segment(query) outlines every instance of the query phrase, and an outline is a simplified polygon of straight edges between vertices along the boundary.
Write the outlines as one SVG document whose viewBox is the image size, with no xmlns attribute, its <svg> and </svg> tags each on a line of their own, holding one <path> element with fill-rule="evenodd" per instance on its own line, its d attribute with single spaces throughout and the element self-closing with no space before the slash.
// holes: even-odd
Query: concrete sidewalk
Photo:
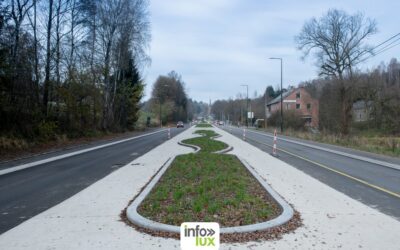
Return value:
<svg viewBox="0 0 400 250">
<path fill-rule="evenodd" d="M 177 240 L 153 237 L 139 232 L 119 221 L 119 213 L 169 157 L 192 152 L 192 149 L 177 145 L 178 141 L 191 137 L 195 128 L 190 128 L 129 164 L 119 169 L 76 195 L 14 228 L 0 236 L 0 249 L 148 249 L 179 249 L 181 243 Z M 399 249 L 398 240 L 400 236 L 400 222 L 360 203 L 331 188 L 307 175 L 224 131 L 217 129 L 218 133 L 223 136 L 217 139 L 223 141 L 233 146 L 234 150 L 230 153 L 238 155 L 251 164 L 269 183 L 273 188 L 299 211 L 303 219 L 304 226 L 298 229 L 294 233 L 285 235 L 281 240 L 261 242 L 251 242 L 244 244 L 221 244 L 221 249 L 333 249 L 337 248 L 348 249 Z"/>
</svg>

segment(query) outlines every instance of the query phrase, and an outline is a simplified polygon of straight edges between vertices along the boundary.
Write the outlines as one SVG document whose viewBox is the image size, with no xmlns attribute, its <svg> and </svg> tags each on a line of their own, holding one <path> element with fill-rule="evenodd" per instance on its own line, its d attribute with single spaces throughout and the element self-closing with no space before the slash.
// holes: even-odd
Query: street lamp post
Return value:
<svg viewBox="0 0 400 250">
<path fill-rule="evenodd" d="M 272 57 L 268 59 L 276 60 L 280 60 L 281 72 L 281 125 L 280 123 L 281 129 L 281 133 L 283 133 L 283 85 L 282 87 L 283 83 L 283 59 L 281 58 Z"/>
<path fill-rule="evenodd" d="M 161 96 L 155 98 L 159 100 L 159 116 L 160 124 L 160 128 L 162 128 L 162 105 L 161 98 L 162 100 Z M 168 85 L 166 84 L 161 85 L 164 87 L 168 87 Z"/>
<path fill-rule="evenodd" d="M 244 84 L 243 84 L 240 86 L 246 87 L 247 92 L 246 101 L 246 127 L 248 127 L 248 108 L 249 104 L 248 91 L 248 85 Z"/>
</svg>

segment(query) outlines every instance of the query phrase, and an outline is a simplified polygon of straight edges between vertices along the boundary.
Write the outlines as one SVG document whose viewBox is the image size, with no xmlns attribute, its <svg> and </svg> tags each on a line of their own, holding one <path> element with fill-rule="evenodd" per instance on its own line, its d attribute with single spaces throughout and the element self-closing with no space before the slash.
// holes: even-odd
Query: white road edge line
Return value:
<svg viewBox="0 0 400 250">
<path fill-rule="evenodd" d="M 397 170 L 400 170 L 400 165 L 395 164 L 382 161 L 373 159 L 366 157 L 351 154 L 335 150 L 325 148 L 318 146 L 313 145 L 292 140 L 288 139 L 280 138 L 278 139 L 281 140 L 300 145 L 328 152 L 359 160 L 383 166 Z M 264 133 L 262 133 L 248 129 L 247 131 L 265 136 L 273 138 L 272 137 L 274 136 Z"/>
<path fill-rule="evenodd" d="M 128 141 L 151 135 L 162 132 L 166 131 L 166 129 L 165 129 L 145 134 L 113 142 L 81 150 L 76 151 L 69 153 L 57 156 L 56 156 L 41 160 L 20 165 L 12 167 L 2 170 L 0 170 L 0 176 L 8 174 L 14 172 L 29 168 L 43 164 L 54 161 L 81 154 L 110 146 Z"/>
</svg>

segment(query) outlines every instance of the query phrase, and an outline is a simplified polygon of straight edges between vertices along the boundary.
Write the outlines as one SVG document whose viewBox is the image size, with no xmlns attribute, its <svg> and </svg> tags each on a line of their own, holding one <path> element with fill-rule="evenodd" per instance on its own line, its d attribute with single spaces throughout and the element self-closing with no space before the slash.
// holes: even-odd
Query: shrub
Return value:
<svg viewBox="0 0 400 250">
<path fill-rule="evenodd" d="M 58 127 L 56 122 L 50 121 L 41 121 L 38 126 L 37 129 L 37 133 L 39 137 L 39 139 L 44 141 L 51 140 L 52 140 L 56 138 L 57 132 Z"/>
<path fill-rule="evenodd" d="M 12 150 L 25 149 L 29 148 L 29 143 L 24 139 L 5 137 L 7 136 L 1 136 L 0 139 L 0 152 L 4 150 Z"/>
<path fill-rule="evenodd" d="M 301 116 L 300 114 L 295 111 L 291 110 L 288 110 L 283 112 L 283 124 L 285 129 L 292 128 L 290 129 L 299 130 L 304 129 L 305 121 Z M 268 119 L 268 125 L 271 126 L 279 127 L 280 125 L 281 116 L 280 115 L 280 111 L 277 111 L 272 114 Z"/>
</svg>

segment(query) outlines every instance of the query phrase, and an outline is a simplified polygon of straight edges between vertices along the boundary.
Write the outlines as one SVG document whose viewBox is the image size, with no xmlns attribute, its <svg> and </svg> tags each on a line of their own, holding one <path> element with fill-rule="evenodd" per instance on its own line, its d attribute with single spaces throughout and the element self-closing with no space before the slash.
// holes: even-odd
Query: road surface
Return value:
<svg viewBox="0 0 400 250">
<path fill-rule="evenodd" d="M 400 220 L 400 170 L 360 160 L 313 148 L 295 143 L 282 140 L 281 141 L 279 135 L 277 144 L 279 159 L 310 175 L 333 188 L 349 196 Z M 319 143 L 287 137 L 281 137 L 284 139 L 292 140 L 297 142 L 309 144 L 332 150 L 348 153 L 361 157 L 366 157 L 374 160 L 381 161 L 392 164 L 396 166 L 400 166 L 400 159 L 350 149 L 342 147 Z M 246 129 L 246 141 L 266 152 L 271 153 L 273 142 L 272 134 Z M 243 128 L 232 127 L 228 126 L 219 127 L 240 138 L 243 138 Z"/>
<path fill-rule="evenodd" d="M 47 209 L 52 207 L 72 196 L 83 189 L 152 149 L 168 139 L 167 130 L 164 131 L 117 144 L 83 153 L 11 173 L 0 175 L 0 234 L 12 228 Z M 0 165 L 0 171 L 20 164 L 24 164 L 54 157 L 100 145 L 103 144 L 95 144 L 97 145 L 85 146 L 74 149 L 37 156 L 17 161 L 7 162 Z M 174 136 L 183 131 L 184 129 L 171 128 L 171 136 Z"/>
</svg>

